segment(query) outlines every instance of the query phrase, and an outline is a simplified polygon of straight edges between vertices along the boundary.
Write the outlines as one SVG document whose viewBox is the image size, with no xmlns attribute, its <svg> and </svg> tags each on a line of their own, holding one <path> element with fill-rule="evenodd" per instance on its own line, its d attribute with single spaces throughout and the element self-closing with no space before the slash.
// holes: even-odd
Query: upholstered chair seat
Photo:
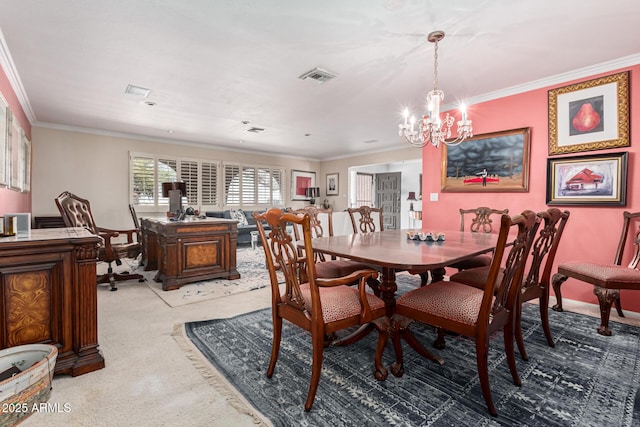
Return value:
<svg viewBox="0 0 640 427">
<path fill-rule="evenodd" d="M 361 307 L 358 289 L 350 286 L 338 286 L 334 287 L 319 288 L 320 300 L 322 308 L 322 317 L 326 323 L 332 323 L 346 320 L 350 322 L 357 320 L 361 313 Z M 383 301 L 378 297 L 370 293 L 366 293 L 366 297 L 373 316 L 378 317 L 384 315 L 385 306 Z M 308 283 L 300 285 L 301 293 L 305 302 L 305 306 L 311 306 L 312 302 L 311 293 Z"/>
<path fill-rule="evenodd" d="M 345 276 L 359 270 L 367 270 L 373 268 L 366 264 L 351 260 L 343 259 L 338 259 L 334 260 L 330 260 L 316 263 L 316 278 L 333 278 Z"/>
<path fill-rule="evenodd" d="M 600 287 L 608 289 L 640 289 L 640 271 L 624 266 L 616 265 L 596 264 L 578 261 L 570 261 L 562 264 L 562 268 L 567 272 L 571 272 L 571 277 L 590 283 L 597 282 Z"/>
<path fill-rule="evenodd" d="M 481 306 L 482 301 L 484 294 L 483 287 L 477 288 L 454 282 L 440 281 L 427 286 L 421 287 L 408 292 L 398 298 L 397 304 L 402 305 L 404 309 L 408 311 L 413 310 L 417 312 L 427 312 L 434 316 L 460 323 L 468 325 L 475 325 L 477 321 Z"/>
</svg>

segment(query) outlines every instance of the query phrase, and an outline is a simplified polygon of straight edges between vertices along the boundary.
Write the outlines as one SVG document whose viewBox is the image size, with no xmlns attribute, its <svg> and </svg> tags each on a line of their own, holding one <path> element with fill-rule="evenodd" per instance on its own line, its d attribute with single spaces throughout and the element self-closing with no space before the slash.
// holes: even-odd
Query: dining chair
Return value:
<svg viewBox="0 0 640 427">
<path fill-rule="evenodd" d="M 500 210 L 487 207 L 478 207 L 471 209 L 459 209 L 460 217 L 460 231 L 465 231 L 465 216 L 470 217 L 469 231 L 473 233 L 493 233 L 493 220 L 492 216 L 509 214 L 509 209 Z M 459 271 L 471 268 L 486 266 L 491 264 L 492 254 L 482 254 L 454 264 L 447 267 L 455 268 Z"/>
<path fill-rule="evenodd" d="M 633 290 L 640 290 L 640 230 L 640 226 L 633 235 L 632 243 L 635 248 L 630 261 L 626 266 L 622 265 L 625 248 L 632 242 L 627 241 L 632 224 L 639 226 L 640 212 L 633 213 L 627 211 L 623 213 L 623 224 L 614 260 L 612 264 L 580 261 L 572 261 L 564 262 L 558 265 L 558 273 L 553 275 L 552 284 L 556 297 L 557 303 L 552 309 L 559 312 L 563 311 L 562 305 L 561 286 L 569 277 L 594 285 L 594 293 L 597 297 L 599 303 L 601 318 L 601 323 L 597 330 L 600 335 L 611 336 L 609 321 L 612 303 L 615 303 L 617 312 L 620 317 L 624 317 L 620 297 L 620 290 L 624 289 Z"/>
<path fill-rule="evenodd" d="M 480 289 L 453 281 L 442 281 L 412 290 L 399 297 L 396 302 L 396 312 L 392 319 L 393 328 L 392 333 L 396 361 L 390 369 L 395 376 L 402 376 L 404 372 L 403 356 L 401 338 L 405 340 L 417 353 L 434 361 L 433 355 L 412 334 L 409 327 L 412 322 L 417 321 L 475 339 L 477 369 L 482 392 L 490 414 L 496 416 L 497 412 L 493 403 L 490 388 L 488 369 L 488 353 L 491 333 L 502 330 L 508 366 L 515 385 L 522 385 L 517 371 L 513 344 L 514 338 L 515 310 L 523 273 L 532 242 L 532 234 L 539 224 L 538 218 L 533 211 L 526 210 L 522 214 L 510 217 L 506 214 L 502 214 L 497 242 L 484 289 Z M 511 229 L 518 230 L 512 242 L 508 242 Z M 504 269 L 500 268 L 504 259 Z"/>
<path fill-rule="evenodd" d="M 374 232 L 379 231 L 383 231 L 383 208 L 376 208 L 368 206 L 362 206 L 357 208 L 348 208 L 347 210 L 351 221 L 354 234 Z M 378 222 L 373 218 L 378 215 Z"/>
<path fill-rule="evenodd" d="M 112 265 L 115 261 L 116 265 L 122 265 L 121 258 L 136 258 L 142 251 L 141 243 L 137 238 L 139 230 L 134 229 L 120 230 L 109 229 L 96 226 L 89 201 L 67 191 L 56 197 L 55 202 L 67 227 L 82 227 L 88 229 L 91 233 L 100 236 L 103 240 L 98 249 L 98 259 L 107 263 L 107 273 L 97 277 L 97 283 L 109 283 L 111 292 L 117 290 L 116 282 L 126 280 L 137 279 L 140 283 L 145 280 L 142 275 L 129 273 L 128 271 L 114 272 Z M 126 236 L 126 241 L 120 242 L 116 240 L 121 235 Z"/>
<path fill-rule="evenodd" d="M 271 286 L 273 326 L 273 338 L 271 355 L 267 373 L 268 378 L 272 378 L 279 353 L 282 333 L 283 319 L 310 332 L 312 345 L 311 378 L 306 401 L 304 407 L 306 412 L 312 408 L 320 378 L 326 337 L 346 328 L 372 323 L 379 332 L 377 348 L 374 357 L 374 376 L 379 380 L 384 380 L 387 376 L 387 371 L 382 364 L 382 354 L 389 336 L 390 322 L 385 313 L 385 304 L 380 298 L 366 291 L 366 279 L 377 277 L 378 272 L 372 269 L 360 270 L 340 278 L 317 278 L 315 271 L 316 262 L 309 262 L 314 256 L 311 231 L 310 218 L 309 214 L 295 214 L 272 208 L 261 214 L 254 212 L 254 216 L 265 255 Z M 297 245 L 287 228 L 289 224 L 301 227 L 304 251 L 302 256 L 297 250 Z M 358 287 L 346 286 L 358 280 Z M 280 277 L 284 278 L 284 287 L 280 283 Z M 270 231 L 265 231 L 265 224 L 270 227 Z M 307 278 L 306 282 L 300 281 L 301 277 Z"/>
<path fill-rule="evenodd" d="M 364 263 L 348 259 L 338 259 L 335 257 L 330 257 L 320 252 L 314 251 L 314 259 L 317 278 L 332 278 L 345 276 L 355 271 L 375 268 Z M 331 208 L 327 209 L 311 206 L 307 206 L 303 208 L 291 211 L 292 213 L 309 215 L 311 236 L 314 238 L 327 236 L 333 236 L 333 221 L 332 216 L 333 212 Z M 370 278 L 367 282 L 376 295 L 380 297 L 379 285 L 379 281 L 375 278 Z M 293 226 L 294 235 L 296 240 L 303 240 L 302 231 L 301 226 Z M 325 218 L 326 228 L 329 233 L 325 233 L 322 218 Z M 300 249 L 301 254 L 304 251 Z"/>
<path fill-rule="evenodd" d="M 524 277 L 519 298 L 520 303 L 516 314 L 515 337 L 521 357 L 525 360 L 529 360 L 525 349 L 521 323 L 522 313 L 522 304 L 537 298 L 539 302 L 539 308 L 542 327 L 549 346 L 555 347 L 550 328 L 548 315 L 549 307 L 549 296 L 551 272 L 554 262 L 556 253 L 567 221 L 570 215 L 569 211 L 562 211 L 556 207 L 538 213 L 543 225 L 540 229 L 532 245 L 531 258 L 526 276 Z M 485 284 L 489 271 L 489 267 L 476 267 L 453 274 L 450 279 L 456 282 L 467 284 L 481 289 Z"/>
</svg>

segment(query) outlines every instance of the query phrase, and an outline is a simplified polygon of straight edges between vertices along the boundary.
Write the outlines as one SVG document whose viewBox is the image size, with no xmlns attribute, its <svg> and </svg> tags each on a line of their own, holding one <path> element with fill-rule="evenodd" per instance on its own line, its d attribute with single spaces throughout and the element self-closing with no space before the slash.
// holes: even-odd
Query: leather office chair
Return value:
<svg viewBox="0 0 640 427">
<path fill-rule="evenodd" d="M 310 332 L 313 350 L 310 385 L 304 408 L 308 412 L 312 406 L 320 379 L 325 341 L 325 337 L 349 327 L 373 323 L 379 332 L 374 375 L 379 380 L 385 380 L 388 371 L 382 366 L 382 353 L 388 339 L 389 319 L 385 313 L 385 304 L 381 299 L 366 291 L 366 279 L 378 277 L 377 271 L 370 269 L 354 272 L 344 277 L 325 279 L 316 278 L 315 262 L 308 262 L 314 256 L 309 215 L 287 213 L 275 207 L 261 214 L 253 212 L 264 252 L 272 290 L 273 336 L 272 350 L 267 375 L 268 379 L 272 377 L 278 357 L 281 339 L 283 319 Z M 287 229 L 288 224 L 301 227 L 304 248 L 302 257 Z M 284 289 L 280 285 L 280 277 L 284 277 L 285 283 Z M 358 287 L 345 286 L 358 281 Z M 270 227 L 270 231 L 265 231 L 265 223 Z M 308 281 L 300 280 L 304 276 Z"/>
<path fill-rule="evenodd" d="M 611 307 L 614 302 L 619 316 L 625 317 L 621 307 L 620 294 L 620 289 L 640 290 L 640 271 L 638 270 L 640 262 L 640 226 L 633 236 L 633 243 L 635 251 L 628 265 L 622 266 L 622 262 L 629 232 L 632 222 L 637 224 L 640 219 L 640 212 L 631 213 L 626 211 L 623 214 L 623 223 L 616 253 L 613 263 L 608 264 L 578 261 L 569 261 L 558 265 L 558 273 L 552 276 L 552 285 L 558 302 L 552 309 L 559 312 L 563 311 L 560 286 L 570 277 L 594 285 L 594 293 L 598 299 L 601 316 L 601 323 L 597 330 L 600 335 L 611 336 L 609 322 Z"/>
<path fill-rule="evenodd" d="M 56 198 L 55 202 L 67 227 L 83 227 L 102 238 L 103 242 L 98 249 L 98 259 L 108 264 L 107 273 L 97 277 L 97 283 L 109 283 L 111 291 L 117 291 L 116 282 L 126 280 L 136 279 L 141 282 L 145 281 L 141 274 L 131 274 L 127 272 L 115 273 L 111 264 L 121 265 L 121 258 L 136 258 L 141 252 L 141 242 L 133 238 L 138 236 L 139 229 L 123 230 L 116 230 L 99 227 L 95 224 L 89 201 L 66 191 Z M 122 235 L 126 235 L 126 242 L 112 242 L 112 238 Z"/>
<path fill-rule="evenodd" d="M 480 289 L 461 283 L 450 281 L 442 281 L 412 290 L 399 297 L 396 302 L 396 313 L 392 319 L 393 329 L 392 336 L 397 359 L 390 369 L 395 376 L 402 376 L 404 372 L 402 348 L 400 338 L 404 338 L 411 347 L 421 355 L 435 361 L 444 363 L 441 359 L 431 354 L 415 337 L 408 328 L 413 321 L 417 321 L 469 337 L 475 339 L 477 367 L 482 392 L 490 414 L 496 416 L 497 412 L 491 397 L 488 369 L 488 355 L 490 336 L 493 332 L 502 331 L 507 361 L 514 383 L 519 386 L 521 382 L 516 368 L 514 346 L 514 328 L 519 294 L 526 262 L 531 247 L 533 234 L 539 223 L 538 218 L 533 211 L 524 211 L 521 215 L 517 215 L 512 218 L 507 215 L 502 216 L 498 239 L 484 288 Z M 508 243 L 510 229 L 517 229 L 517 234 L 510 247 Z M 505 266 L 500 268 L 504 259 Z"/>
</svg>

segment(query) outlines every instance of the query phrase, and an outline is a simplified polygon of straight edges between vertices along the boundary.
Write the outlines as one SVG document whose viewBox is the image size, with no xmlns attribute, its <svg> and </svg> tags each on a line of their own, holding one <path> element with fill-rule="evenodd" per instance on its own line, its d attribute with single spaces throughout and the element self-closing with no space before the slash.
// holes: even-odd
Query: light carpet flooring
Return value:
<svg viewBox="0 0 640 427">
<path fill-rule="evenodd" d="M 56 376 L 53 382 L 53 389 L 49 403 L 58 403 L 59 412 L 35 413 L 20 425 L 25 427 L 80 426 L 134 426 L 138 427 L 155 426 L 253 426 L 256 422 L 252 417 L 238 412 L 225 396 L 205 378 L 172 335 L 175 326 L 185 322 L 232 316 L 270 306 L 270 290 L 267 288 L 174 308 L 168 306 L 144 283 L 131 281 L 120 283 L 118 292 L 110 292 L 104 285 L 98 288 L 98 318 L 100 347 L 106 362 L 104 369 L 76 377 Z M 565 300 L 565 309 L 599 316 L 598 307 Z M 637 315 L 628 317 L 629 322 L 638 325 L 640 321 Z M 612 320 L 620 320 L 612 309 Z M 599 321 L 594 318 L 594 334 Z M 63 410 L 67 403 L 68 413 Z"/>
</svg>

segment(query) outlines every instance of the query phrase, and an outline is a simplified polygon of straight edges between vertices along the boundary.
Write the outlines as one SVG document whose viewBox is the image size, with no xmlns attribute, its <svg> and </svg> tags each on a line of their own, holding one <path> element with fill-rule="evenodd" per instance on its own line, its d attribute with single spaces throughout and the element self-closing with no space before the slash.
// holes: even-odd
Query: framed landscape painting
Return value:
<svg viewBox="0 0 640 427">
<path fill-rule="evenodd" d="M 629 146 L 629 72 L 623 72 L 551 90 L 548 93 L 549 123 L 549 155 L 572 153 Z"/>
<path fill-rule="evenodd" d="M 547 197 L 546 201 L 548 205 L 603 205 L 626 206 L 627 162 L 628 156 L 627 152 L 612 153 L 558 158 L 549 158 L 547 165 Z"/>
<path fill-rule="evenodd" d="M 455 146 L 444 146 L 442 151 L 441 188 L 443 192 L 528 192 L 529 170 L 530 128 L 515 129 L 485 134 L 475 136 Z"/>
</svg>

